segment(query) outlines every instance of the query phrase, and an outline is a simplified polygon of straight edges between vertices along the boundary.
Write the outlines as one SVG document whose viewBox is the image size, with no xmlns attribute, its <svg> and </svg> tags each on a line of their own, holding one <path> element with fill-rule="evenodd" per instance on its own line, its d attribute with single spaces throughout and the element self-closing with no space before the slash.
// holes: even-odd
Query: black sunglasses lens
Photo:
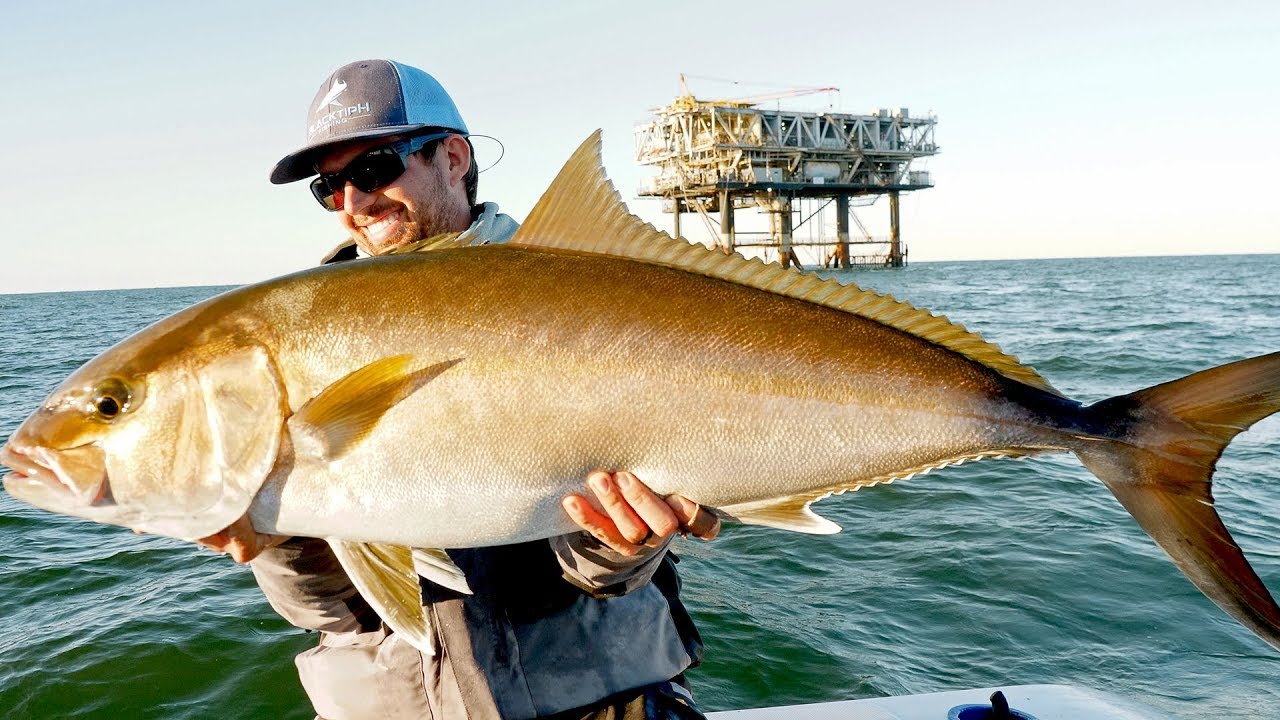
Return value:
<svg viewBox="0 0 1280 720">
<path fill-rule="evenodd" d="M 336 191 L 332 189 L 329 179 L 326 176 L 322 175 L 313 180 L 310 185 L 310 190 L 317 201 L 326 209 L 332 212 L 337 210 L 339 207 L 342 189 Z"/>
<path fill-rule="evenodd" d="M 406 168 L 404 159 L 393 151 L 373 151 L 355 160 L 343 171 L 347 178 L 357 188 L 366 193 L 373 192 L 393 182 L 403 174 Z"/>
</svg>

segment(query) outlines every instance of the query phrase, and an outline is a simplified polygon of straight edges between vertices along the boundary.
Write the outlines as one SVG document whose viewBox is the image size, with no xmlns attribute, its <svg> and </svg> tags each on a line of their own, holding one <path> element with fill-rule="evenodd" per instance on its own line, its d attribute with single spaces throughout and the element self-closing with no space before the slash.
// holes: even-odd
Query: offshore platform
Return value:
<svg viewBox="0 0 1280 720">
<path fill-rule="evenodd" d="M 647 178 L 639 195 L 661 198 L 663 211 L 673 213 L 675 238 L 681 237 L 681 215 L 697 212 L 711 230 L 715 245 L 729 253 L 743 247 L 773 248 L 783 266 L 801 265 L 794 248 L 809 245 L 823 248 L 822 265 L 838 267 L 902 267 L 909 254 L 899 232 L 899 193 L 933 187 L 929 171 L 911 168 L 913 160 L 937 154 L 933 116 L 911 117 L 907 109 L 880 109 L 865 115 L 825 112 L 806 112 L 763 107 L 768 101 L 821 92 L 837 92 L 838 88 L 808 88 L 727 100 L 696 99 L 680 75 L 681 94 L 670 105 L 656 109 L 654 119 L 635 128 L 636 162 L 658 168 L 658 174 Z M 873 237 L 852 211 L 852 207 L 869 205 L 885 194 L 889 200 L 889 237 Z M 769 215 L 769 232 L 738 232 L 733 212 L 754 207 Z M 836 235 L 828 238 L 820 216 L 834 203 Z M 855 239 L 850 235 L 850 218 L 862 232 Z"/>
</svg>

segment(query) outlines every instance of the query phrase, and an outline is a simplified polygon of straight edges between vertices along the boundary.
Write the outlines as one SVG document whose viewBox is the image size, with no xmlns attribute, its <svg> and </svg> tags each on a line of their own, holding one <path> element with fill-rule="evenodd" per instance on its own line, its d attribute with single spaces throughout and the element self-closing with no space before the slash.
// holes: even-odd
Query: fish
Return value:
<svg viewBox="0 0 1280 720">
<path fill-rule="evenodd" d="M 559 504 L 592 469 L 629 469 L 660 495 L 680 494 L 728 520 L 817 535 L 840 531 L 810 507 L 823 498 L 979 459 L 1074 452 L 1202 593 L 1271 646 L 1280 649 L 1280 608 L 1216 512 L 1211 487 L 1215 463 L 1233 437 L 1280 408 L 1280 352 L 1244 359 L 1087 406 L 1066 397 L 1033 369 L 956 322 L 887 295 L 672 238 L 632 215 L 603 171 L 599 130 L 576 151 L 508 244 L 472 246 L 448 235 L 420 242 L 399 253 L 314 268 L 232 290 L 169 316 L 108 349 L 71 374 L 11 436 L 0 452 L 10 495 L 49 511 L 188 540 L 212 535 L 246 514 L 260 533 L 325 538 L 358 588 L 387 622 L 423 652 L 433 651 L 429 621 L 422 611 L 413 556 L 425 557 L 448 586 L 469 591 L 445 549 L 501 545 L 557 536 L 578 530 Z"/>
</svg>

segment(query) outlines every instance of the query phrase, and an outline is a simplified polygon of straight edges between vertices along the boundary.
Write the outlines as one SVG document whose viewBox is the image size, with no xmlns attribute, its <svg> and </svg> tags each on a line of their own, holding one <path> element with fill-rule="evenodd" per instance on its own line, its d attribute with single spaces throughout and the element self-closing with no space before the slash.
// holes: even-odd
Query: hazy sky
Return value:
<svg viewBox="0 0 1280 720">
<path fill-rule="evenodd" d="M 596 127 L 604 128 L 606 167 L 634 211 L 664 229 L 671 226 L 654 201 L 634 198 L 645 171 L 633 162 L 633 127 L 677 94 L 677 73 L 686 72 L 697 95 L 730 97 L 788 86 L 838 85 L 835 110 L 858 112 L 889 106 L 937 114 L 939 154 L 927 162 L 937 187 L 903 196 L 902 226 L 913 260 L 1122 255 L 1280 252 L 1280 203 L 1275 200 L 1280 141 L 1280 5 L 1272 2 L 808 2 L 465 2 L 50 2 L 7 3 L 0 39 L 4 112 L 0 114 L 3 292 L 243 283 L 308 266 L 342 236 L 333 217 L 322 211 L 302 183 L 274 187 L 265 180 L 270 165 L 302 142 L 307 105 L 327 73 L 344 62 L 386 56 L 427 69 L 449 88 L 473 132 L 501 137 L 507 157 L 481 178 L 481 194 L 521 220 L 574 147 Z M 859 212 L 874 232 L 885 223 L 886 203 Z M 686 216 L 686 233 L 693 236 L 701 222 Z M 478 144 L 482 166 L 494 155 Z"/>
</svg>

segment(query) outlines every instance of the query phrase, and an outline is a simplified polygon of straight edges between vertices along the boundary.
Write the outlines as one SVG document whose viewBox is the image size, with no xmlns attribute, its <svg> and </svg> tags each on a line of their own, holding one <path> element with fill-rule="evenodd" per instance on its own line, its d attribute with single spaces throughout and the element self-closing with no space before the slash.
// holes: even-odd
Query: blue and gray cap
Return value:
<svg viewBox="0 0 1280 720">
<path fill-rule="evenodd" d="M 420 69 L 385 59 L 371 59 L 348 64 L 334 71 L 320 87 L 310 107 L 307 118 L 307 140 L 304 146 L 280 160 L 271 171 L 270 180 L 274 185 L 293 182 L 318 174 L 314 164 L 326 150 L 339 143 L 410 133 L 425 128 L 442 128 L 466 135 L 468 131 L 452 99 L 436 79 Z"/>
</svg>

